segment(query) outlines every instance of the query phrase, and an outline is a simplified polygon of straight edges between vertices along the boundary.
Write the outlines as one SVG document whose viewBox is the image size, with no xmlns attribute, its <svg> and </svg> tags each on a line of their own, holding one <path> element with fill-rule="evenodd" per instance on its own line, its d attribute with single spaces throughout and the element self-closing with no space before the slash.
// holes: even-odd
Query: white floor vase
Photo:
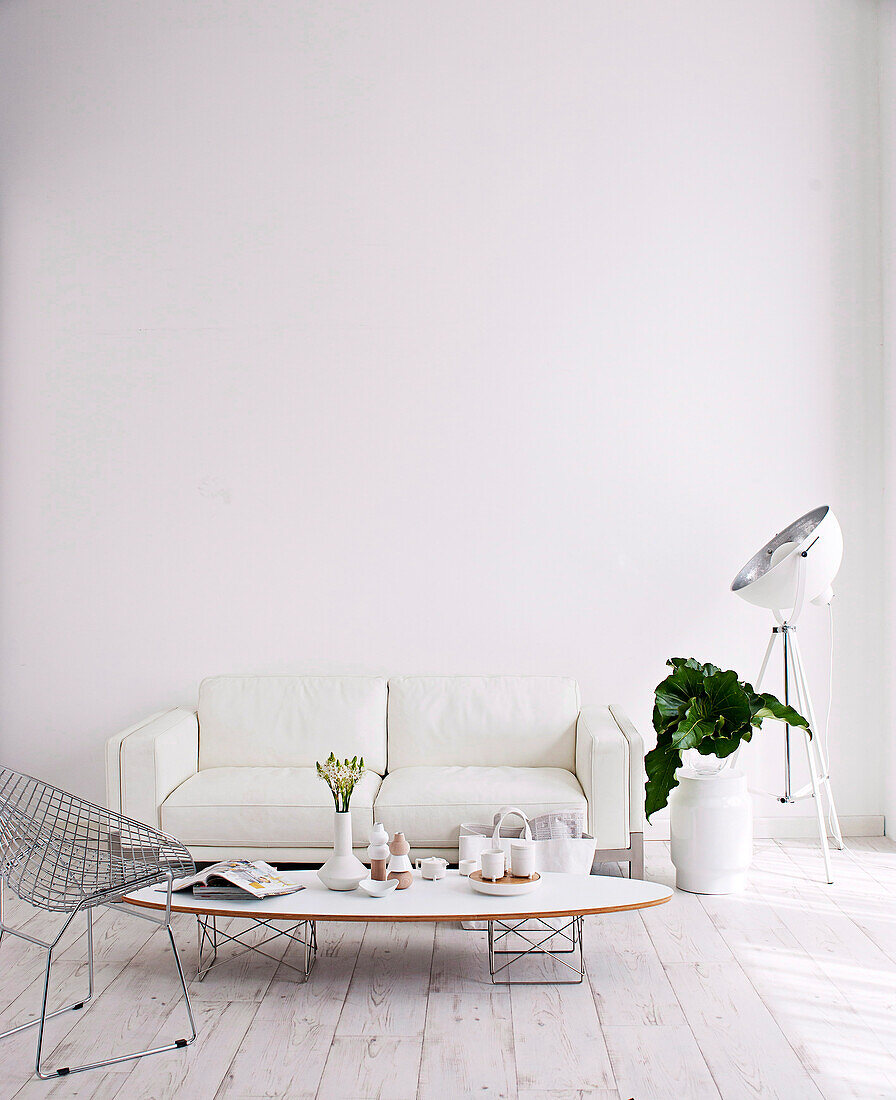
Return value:
<svg viewBox="0 0 896 1100">
<path fill-rule="evenodd" d="M 753 843 L 753 824 L 752 803 L 745 776 L 733 769 L 711 774 L 699 774 L 692 769 L 682 768 L 679 772 L 679 784 L 670 794 L 671 857 L 676 869 L 676 884 L 679 890 L 702 894 L 723 894 L 741 892 L 745 887 L 746 873 L 752 861 Z"/>
</svg>

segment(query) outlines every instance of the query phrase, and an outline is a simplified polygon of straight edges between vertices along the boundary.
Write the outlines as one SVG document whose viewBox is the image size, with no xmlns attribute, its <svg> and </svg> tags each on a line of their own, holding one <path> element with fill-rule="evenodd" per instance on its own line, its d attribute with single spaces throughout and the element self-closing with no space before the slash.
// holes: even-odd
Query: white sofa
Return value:
<svg viewBox="0 0 896 1100">
<path fill-rule="evenodd" d="M 178 708 L 158 713 L 110 739 L 105 752 L 109 807 L 179 837 L 199 862 L 231 857 L 263 858 L 276 862 L 322 862 L 332 842 L 332 797 L 313 766 L 334 750 L 339 757 L 362 755 L 368 769 L 353 793 L 351 807 L 355 852 L 362 855 L 374 818 L 390 832 L 404 830 L 416 855 L 437 854 L 456 861 L 461 822 L 490 822 L 499 807 L 512 803 L 531 815 L 553 809 L 583 809 L 598 848 L 598 860 L 629 861 L 633 877 L 643 876 L 643 746 L 639 734 L 617 706 L 581 706 L 577 682 L 561 677 L 417 677 L 219 676 L 202 681 L 197 711 Z"/>
</svg>

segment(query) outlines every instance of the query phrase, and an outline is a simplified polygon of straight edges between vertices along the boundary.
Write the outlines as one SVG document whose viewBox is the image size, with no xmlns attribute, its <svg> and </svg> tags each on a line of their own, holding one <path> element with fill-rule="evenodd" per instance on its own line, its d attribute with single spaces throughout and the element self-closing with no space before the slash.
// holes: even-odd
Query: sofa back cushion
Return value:
<svg viewBox="0 0 896 1100">
<path fill-rule="evenodd" d="M 305 676 L 221 676 L 203 680 L 199 692 L 199 769 L 236 766 L 269 767 L 310 767 L 333 751 L 341 758 L 362 755 L 369 769 L 383 775 L 386 764 L 386 679 L 375 677 Z"/>
<path fill-rule="evenodd" d="M 577 681 L 562 677 L 524 676 L 464 677 L 397 677 L 389 680 L 388 715 L 388 768 L 465 765 L 536 767 L 557 767 L 575 771 L 575 729 L 580 703 Z"/>
</svg>

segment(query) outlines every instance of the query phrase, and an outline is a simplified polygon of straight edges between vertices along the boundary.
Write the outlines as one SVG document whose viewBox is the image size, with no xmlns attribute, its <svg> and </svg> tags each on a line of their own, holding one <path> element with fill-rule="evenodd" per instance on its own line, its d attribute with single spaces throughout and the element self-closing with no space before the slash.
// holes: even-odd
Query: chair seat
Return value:
<svg viewBox="0 0 896 1100">
<path fill-rule="evenodd" d="M 398 769 L 389 773 L 383 780 L 375 801 L 375 816 L 390 834 L 398 830 L 405 832 L 412 847 L 458 847 L 459 826 L 465 822 L 490 823 L 497 811 L 506 805 L 516 806 L 531 817 L 548 811 L 575 810 L 587 813 L 586 797 L 575 775 L 562 768 L 545 768 L 458 766 L 424 767 L 419 766 Z"/>
<path fill-rule="evenodd" d="M 162 829 L 177 836 L 186 846 L 282 847 L 332 847 L 334 802 L 329 789 L 313 768 L 271 767 L 221 767 L 200 770 L 177 788 L 161 806 Z M 382 779 L 375 772 L 366 771 L 355 788 L 350 801 L 353 841 L 356 846 L 366 845 L 373 822 L 372 805 Z"/>
</svg>

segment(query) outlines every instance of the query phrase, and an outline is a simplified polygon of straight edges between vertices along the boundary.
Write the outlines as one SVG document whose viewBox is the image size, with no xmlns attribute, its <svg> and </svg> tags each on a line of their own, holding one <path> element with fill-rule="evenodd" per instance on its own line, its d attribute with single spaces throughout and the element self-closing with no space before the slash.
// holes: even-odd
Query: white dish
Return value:
<svg viewBox="0 0 896 1100">
<path fill-rule="evenodd" d="M 371 897 L 379 898 L 384 897 L 397 888 L 398 884 L 398 879 L 388 879 L 384 881 L 373 880 L 369 877 L 364 879 L 359 883 L 359 887 Z"/>
<path fill-rule="evenodd" d="M 476 892 L 494 896 L 513 896 L 527 894 L 537 889 L 541 882 L 541 876 L 536 872 L 532 879 L 512 879 L 512 876 L 505 876 L 504 880 L 491 881 L 482 879 L 482 871 L 477 871 L 469 876 L 467 880 Z"/>
</svg>

